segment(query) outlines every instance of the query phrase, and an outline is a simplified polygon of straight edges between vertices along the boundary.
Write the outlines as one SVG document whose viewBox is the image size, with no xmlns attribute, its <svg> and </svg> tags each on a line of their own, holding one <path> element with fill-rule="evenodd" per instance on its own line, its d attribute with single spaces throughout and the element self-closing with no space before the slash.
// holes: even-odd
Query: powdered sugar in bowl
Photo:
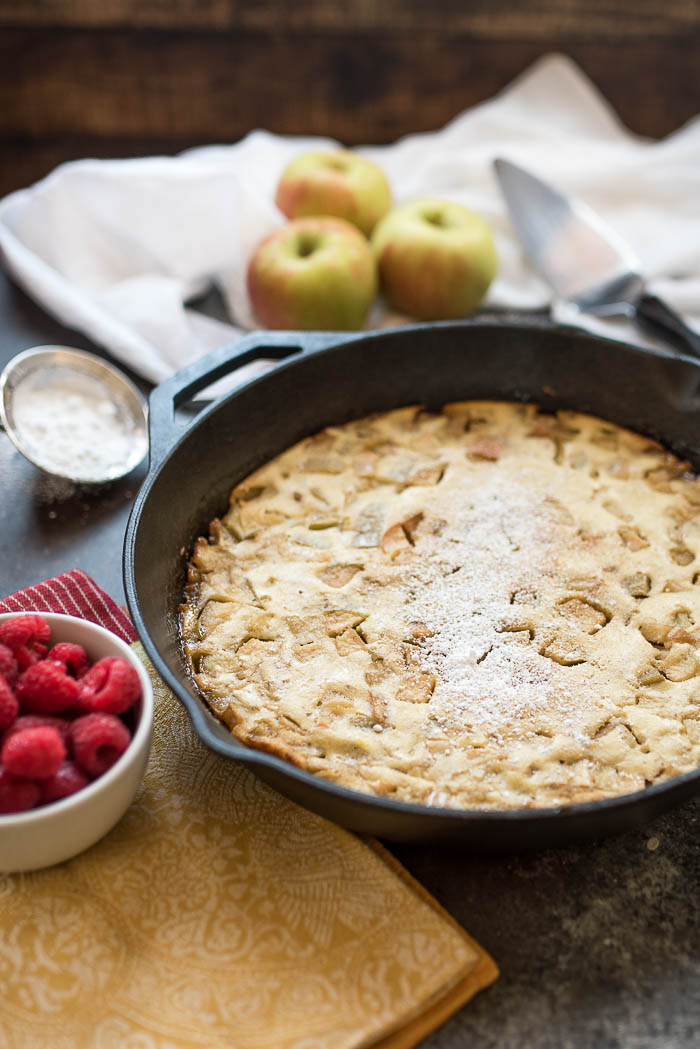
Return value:
<svg viewBox="0 0 700 1049">
<path fill-rule="evenodd" d="M 48 473 L 82 484 L 101 484 L 126 475 L 141 462 L 148 449 L 146 401 L 140 392 L 122 373 L 93 354 L 60 346 L 41 346 L 20 353 L 9 362 L 0 376 L 0 413 L 5 430 L 19 451 L 35 465 Z"/>
</svg>

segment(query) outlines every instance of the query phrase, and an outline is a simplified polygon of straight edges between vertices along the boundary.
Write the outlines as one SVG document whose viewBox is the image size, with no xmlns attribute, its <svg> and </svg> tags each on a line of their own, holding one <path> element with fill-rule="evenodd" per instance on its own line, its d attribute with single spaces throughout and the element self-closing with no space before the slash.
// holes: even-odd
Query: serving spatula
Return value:
<svg viewBox="0 0 700 1049">
<path fill-rule="evenodd" d="M 582 311 L 598 315 L 627 315 L 640 326 L 667 340 L 685 352 L 700 358 L 700 338 L 673 309 L 656 296 L 646 292 L 640 263 L 633 251 L 583 202 L 569 197 L 508 160 L 496 158 L 494 168 L 516 232 L 532 264 L 560 299 L 570 302 Z"/>
</svg>

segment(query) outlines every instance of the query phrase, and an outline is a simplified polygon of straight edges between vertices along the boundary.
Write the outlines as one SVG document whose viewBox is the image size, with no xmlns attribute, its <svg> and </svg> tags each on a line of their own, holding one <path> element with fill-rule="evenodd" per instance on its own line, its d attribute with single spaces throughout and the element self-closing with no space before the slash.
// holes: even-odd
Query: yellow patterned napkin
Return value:
<svg viewBox="0 0 700 1049">
<path fill-rule="evenodd" d="M 194 734 L 183 709 L 149 667 L 157 696 L 153 749 L 142 791 L 118 825 L 97 845 L 71 861 L 40 872 L 0 876 L 0 1043 L 3 1049 L 396 1049 L 409 1049 L 498 974 L 494 962 L 387 853 L 276 794 L 245 768 L 208 751 Z"/>
</svg>

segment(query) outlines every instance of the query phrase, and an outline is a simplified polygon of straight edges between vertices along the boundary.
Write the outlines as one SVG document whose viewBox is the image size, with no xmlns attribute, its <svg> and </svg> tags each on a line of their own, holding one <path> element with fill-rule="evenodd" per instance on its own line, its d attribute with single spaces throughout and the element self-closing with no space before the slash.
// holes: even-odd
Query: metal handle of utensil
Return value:
<svg viewBox="0 0 700 1049">
<path fill-rule="evenodd" d="M 290 356 L 315 352 L 359 337 L 361 333 L 331 332 L 301 332 L 293 331 L 275 332 L 257 331 L 223 346 L 187 366 L 154 388 L 149 397 L 150 472 L 160 464 L 182 432 L 182 427 L 175 417 L 176 409 L 191 399 L 199 392 L 246 364 L 261 360 L 283 361 Z M 259 380 L 261 376 L 257 375 L 246 381 L 251 382 Z"/>
<path fill-rule="evenodd" d="M 644 292 L 636 302 L 636 317 L 640 324 L 654 334 L 672 342 L 679 349 L 695 357 L 700 359 L 700 336 L 690 328 L 676 312 L 658 297 Z"/>
</svg>

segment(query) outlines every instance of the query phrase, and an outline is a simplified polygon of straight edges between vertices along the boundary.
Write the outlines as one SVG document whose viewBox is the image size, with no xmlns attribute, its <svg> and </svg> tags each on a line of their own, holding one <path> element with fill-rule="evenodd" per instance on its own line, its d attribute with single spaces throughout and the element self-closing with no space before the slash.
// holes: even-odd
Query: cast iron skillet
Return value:
<svg viewBox="0 0 700 1049">
<path fill-rule="evenodd" d="M 419 403 L 436 410 L 446 401 L 472 398 L 535 401 L 547 411 L 565 407 L 591 413 L 657 438 L 698 465 L 700 461 L 700 364 L 690 358 L 666 355 L 562 329 L 468 321 L 415 326 L 368 334 L 308 333 L 255 333 L 198 361 L 153 390 L 150 401 L 151 467 L 131 513 L 125 540 L 124 573 L 128 605 L 143 645 L 161 675 L 186 708 L 198 735 L 214 751 L 247 764 L 264 780 L 295 801 L 350 829 L 393 840 L 448 843 L 481 850 L 519 850 L 599 837 L 645 821 L 700 791 L 700 770 L 621 798 L 545 810 L 489 811 L 436 809 L 357 794 L 240 743 L 212 716 L 188 680 L 178 643 L 177 615 L 184 584 L 184 569 L 195 539 L 207 531 L 210 520 L 225 510 L 232 485 L 304 436 L 374 411 Z M 265 358 L 278 361 L 271 371 L 208 405 L 184 431 L 175 417 L 175 409 L 241 364 Z"/>
</svg>

